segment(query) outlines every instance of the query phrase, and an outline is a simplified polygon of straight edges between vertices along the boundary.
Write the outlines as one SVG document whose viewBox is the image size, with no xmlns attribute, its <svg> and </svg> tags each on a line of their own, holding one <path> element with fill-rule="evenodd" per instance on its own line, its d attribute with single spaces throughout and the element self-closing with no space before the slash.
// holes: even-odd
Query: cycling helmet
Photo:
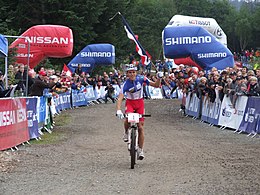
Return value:
<svg viewBox="0 0 260 195">
<path fill-rule="evenodd" d="M 137 67 L 133 64 L 126 64 L 126 71 L 133 70 L 137 70 Z"/>
</svg>

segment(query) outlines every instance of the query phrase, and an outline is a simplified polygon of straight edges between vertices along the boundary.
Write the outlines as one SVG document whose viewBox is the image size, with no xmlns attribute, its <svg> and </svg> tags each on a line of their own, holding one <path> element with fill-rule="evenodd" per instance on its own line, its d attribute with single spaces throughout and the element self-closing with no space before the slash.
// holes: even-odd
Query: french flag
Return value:
<svg viewBox="0 0 260 195">
<path fill-rule="evenodd" d="M 131 28 L 128 23 L 124 17 L 120 12 L 119 14 L 121 15 L 125 30 L 129 39 L 134 41 L 136 45 L 136 49 L 139 55 L 141 56 L 142 64 L 147 65 L 150 63 L 150 60 L 147 54 L 146 53 L 146 52 L 140 43 L 137 39 L 135 35 L 131 29 Z"/>
</svg>

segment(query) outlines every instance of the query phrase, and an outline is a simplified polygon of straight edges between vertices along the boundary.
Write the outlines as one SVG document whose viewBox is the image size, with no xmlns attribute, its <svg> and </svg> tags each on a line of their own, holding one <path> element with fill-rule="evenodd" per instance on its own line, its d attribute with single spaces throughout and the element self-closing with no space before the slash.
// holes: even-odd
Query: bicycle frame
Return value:
<svg viewBox="0 0 260 195">
<path fill-rule="evenodd" d="M 128 130 L 128 141 L 127 145 L 129 152 L 130 150 L 131 162 L 131 169 L 134 169 L 134 166 L 137 158 L 138 140 L 138 127 L 139 119 L 143 117 L 149 117 L 152 115 L 142 115 L 138 113 L 128 113 L 123 115 L 125 116 L 123 117 L 127 118 L 127 122 L 130 123 L 130 126 Z"/>
<path fill-rule="evenodd" d="M 137 124 L 139 123 L 139 118 L 140 118 L 143 116 L 137 113 L 128 113 L 126 116 L 127 119 L 130 124 L 130 126 L 128 130 L 128 149 L 130 151 L 131 161 L 131 169 L 134 169 L 134 167 L 136 160 L 137 154 L 136 154 L 138 147 L 138 128 Z"/>
</svg>

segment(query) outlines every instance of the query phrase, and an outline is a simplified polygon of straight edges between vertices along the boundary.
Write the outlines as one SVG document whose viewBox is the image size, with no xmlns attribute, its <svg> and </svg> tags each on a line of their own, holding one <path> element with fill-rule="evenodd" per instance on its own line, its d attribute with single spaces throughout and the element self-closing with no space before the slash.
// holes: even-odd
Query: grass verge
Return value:
<svg viewBox="0 0 260 195">
<path fill-rule="evenodd" d="M 33 144 L 38 144 L 42 145 L 51 144 L 55 144 L 62 140 L 66 138 L 66 136 L 65 132 L 62 131 L 62 128 L 56 129 L 56 127 L 61 127 L 65 126 L 70 123 L 71 123 L 71 116 L 67 113 L 63 113 L 55 117 L 54 122 L 55 120 L 55 126 L 52 130 L 52 133 L 49 133 L 45 131 L 43 133 L 45 134 L 41 136 L 41 140 L 31 140 L 30 143 Z"/>
</svg>

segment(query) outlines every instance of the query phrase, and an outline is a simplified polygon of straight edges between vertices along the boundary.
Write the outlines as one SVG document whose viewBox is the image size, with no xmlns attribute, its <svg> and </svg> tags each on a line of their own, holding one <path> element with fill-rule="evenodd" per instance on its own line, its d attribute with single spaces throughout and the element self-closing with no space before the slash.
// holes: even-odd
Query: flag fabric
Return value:
<svg viewBox="0 0 260 195">
<path fill-rule="evenodd" d="M 71 71 L 66 64 L 64 64 L 62 72 L 63 72 L 67 75 L 65 76 L 70 76 L 71 77 L 72 76 L 72 72 Z"/>
<path fill-rule="evenodd" d="M 148 65 L 150 62 L 150 61 L 149 57 L 148 57 L 146 52 L 140 43 L 137 39 L 137 37 L 136 37 L 128 23 L 122 14 L 119 15 L 121 15 L 125 30 L 129 39 L 135 42 L 136 46 L 136 49 L 139 55 L 141 56 L 142 64 Z"/>
</svg>

